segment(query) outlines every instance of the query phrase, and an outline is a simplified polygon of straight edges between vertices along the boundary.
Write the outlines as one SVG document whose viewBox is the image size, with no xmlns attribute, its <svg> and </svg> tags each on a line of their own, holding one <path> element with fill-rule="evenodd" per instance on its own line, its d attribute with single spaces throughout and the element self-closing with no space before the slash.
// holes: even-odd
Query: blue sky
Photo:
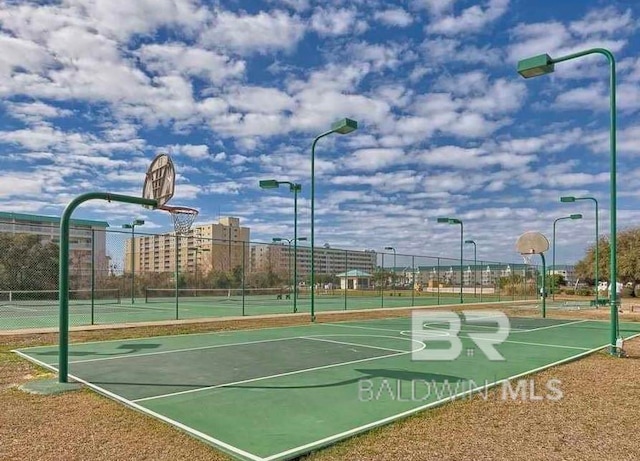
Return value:
<svg viewBox="0 0 640 461">
<path fill-rule="evenodd" d="M 463 219 L 466 238 L 477 240 L 479 259 L 520 261 L 513 244 L 522 231 L 539 230 L 551 238 L 553 219 L 572 213 L 584 213 L 583 221 L 560 221 L 557 230 L 557 262 L 575 262 L 595 239 L 592 203 L 560 204 L 560 195 L 594 195 L 600 202 L 600 232 L 609 230 L 608 66 L 601 55 L 560 64 L 552 75 L 524 81 L 514 70 L 518 59 L 543 53 L 558 56 L 592 47 L 606 47 L 615 54 L 618 66 L 618 229 L 638 223 L 637 192 L 640 186 L 640 127 L 637 116 L 640 105 L 639 6 L 631 0 L 565 2 L 540 0 L 295 1 L 287 0 L 203 2 L 194 0 L 68 0 L 57 2 L 0 2 L 0 210 L 57 215 L 74 196 L 93 190 L 140 195 L 147 165 L 158 152 L 170 153 L 179 174 L 173 203 L 199 208 L 199 222 L 217 221 L 218 216 L 236 216 L 251 229 L 252 240 L 269 242 L 273 236 L 292 236 L 293 196 L 285 189 L 260 191 L 257 181 L 271 178 L 302 183 L 299 201 L 300 235 L 310 235 L 310 148 L 313 138 L 343 116 L 358 120 L 360 127 L 354 134 L 322 138 L 316 149 L 316 243 L 345 248 L 382 250 L 391 245 L 400 253 L 458 257 L 459 227 L 436 224 L 436 217 L 447 216 Z M 107 220 L 113 227 L 143 217 L 148 231 L 170 230 L 171 220 L 165 213 L 105 202 L 91 202 L 80 207 L 74 217 Z"/>
</svg>

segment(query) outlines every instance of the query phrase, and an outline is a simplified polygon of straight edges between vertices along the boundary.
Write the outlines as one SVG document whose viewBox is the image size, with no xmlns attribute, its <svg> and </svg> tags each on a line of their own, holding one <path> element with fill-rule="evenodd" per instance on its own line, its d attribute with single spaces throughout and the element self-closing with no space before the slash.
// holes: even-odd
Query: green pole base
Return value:
<svg viewBox="0 0 640 461">
<path fill-rule="evenodd" d="M 47 395 L 53 395 L 81 389 L 82 384 L 78 383 L 60 383 L 57 379 L 53 378 L 51 379 L 42 379 L 30 381 L 20 386 L 19 389 L 30 394 Z"/>
</svg>

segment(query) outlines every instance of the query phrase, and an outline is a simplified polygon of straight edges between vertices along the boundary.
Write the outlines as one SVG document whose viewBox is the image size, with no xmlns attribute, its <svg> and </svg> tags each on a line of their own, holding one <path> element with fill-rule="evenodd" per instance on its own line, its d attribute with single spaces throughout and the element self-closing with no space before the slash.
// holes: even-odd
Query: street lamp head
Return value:
<svg viewBox="0 0 640 461">
<path fill-rule="evenodd" d="M 331 131 L 336 133 L 343 134 L 347 134 L 357 129 L 358 125 L 357 121 L 347 118 L 345 118 L 340 120 L 333 123 L 331 127 Z"/>
<path fill-rule="evenodd" d="M 582 219 L 582 214 L 572 214 L 568 217 L 570 217 L 570 219 L 574 220 L 578 219 Z"/>
<path fill-rule="evenodd" d="M 560 198 L 560 201 L 564 203 L 571 203 L 576 201 L 576 197 L 572 196 L 564 196 Z"/>
<path fill-rule="evenodd" d="M 145 223 L 145 221 L 141 219 L 136 219 L 133 221 L 133 225 L 138 226 L 144 225 Z"/>
<path fill-rule="evenodd" d="M 438 218 L 437 221 L 439 223 L 458 224 L 462 223 L 460 222 L 462 221 L 456 218 Z"/>
<path fill-rule="evenodd" d="M 307 241 L 307 238 L 305 237 L 300 237 L 296 240 L 301 241 Z"/>
<path fill-rule="evenodd" d="M 290 191 L 293 192 L 300 192 L 301 190 L 301 184 L 292 184 L 294 183 L 290 184 Z"/>
<path fill-rule="evenodd" d="M 554 64 L 552 58 L 547 54 L 540 55 L 525 59 L 519 61 L 517 65 L 517 71 L 523 78 L 531 78 L 554 72 Z"/>
<path fill-rule="evenodd" d="M 284 240 L 281 238 L 275 237 L 277 238 L 272 238 L 272 242 L 280 242 Z"/>
<path fill-rule="evenodd" d="M 468 244 L 473 244 L 477 243 L 473 240 L 465 240 L 465 242 L 463 243 Z"/>
<path fill-rule="evenodd" d="M 121 227 L 125 229 L 131 229 L 134 227 L 130 224 L 123 224 Z"/>
<path fill-rule="evenodd" d="M 260 188 L 265 189 L 272 189 L 277 188 L 279 187 L 279 183 L 278 181 L 273 179 L 268 179 L 270 180 L 263 180 L 259 181 L 259 184 Z"/>
<path fill-rule="evenodd" d="M 395 248 L 393 247 L 388 246 L 383 249 L 387 250 L 395 250 Z"/>
</svg>

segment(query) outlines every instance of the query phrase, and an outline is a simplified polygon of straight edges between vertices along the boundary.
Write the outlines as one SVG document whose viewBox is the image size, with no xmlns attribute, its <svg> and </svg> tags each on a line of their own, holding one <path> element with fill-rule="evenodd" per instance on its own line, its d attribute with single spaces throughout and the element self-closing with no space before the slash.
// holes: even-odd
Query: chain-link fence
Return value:
<svg viewBox="0 0 640 461">
<path fill-rule="evenodd" d="M 70 238 L 70 325 L 78 325 L 305 312 L 310 312 L 312 297 L 315 312 L 346 310 L 425 306 L 451 304 L 536 299 L 539 267 L 520 264 L 443 258 L 437 257 L 397 254 L 395 250 L 382 252 L 337 249 L 327 246 L 315 248 L 313 265 L 310 247 L 288 240 L 269 244 L 228 239 L 216 239 L 194 233 L 181 237 L 171 234 L 151 234 L 132 229 L 103 229 L 72 227 Z M 0 320 L 4 329 L 58 326 L 58 285 L 59 255 L 57 227 L 11 225 L 0 223 Z M 315 284 L 311 286 L 312 271 Z"/>
</svg>

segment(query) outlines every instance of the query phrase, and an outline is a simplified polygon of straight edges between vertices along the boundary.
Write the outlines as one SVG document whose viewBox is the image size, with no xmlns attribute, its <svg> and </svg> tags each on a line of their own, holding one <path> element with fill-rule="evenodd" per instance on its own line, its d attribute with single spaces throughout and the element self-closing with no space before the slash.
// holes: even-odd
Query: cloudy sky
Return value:
<svg viewBox="0 0 640 461">
<path fill-rule="evenodd" d="M 527 230 L 540 230 L 551 239 L 553 219 L 572 213 L 584 213 L 584 220 L 557 223 L 557 262 L 575 262 L 595 239 L 593 203 L 560 204 L 560 195 L 592 195 L 600 201 L 600 231 L 608 234 L 610 187 L 608 65 L 601 55 L 556 65 L 555 74 L 525 81 L 515 71 L 518 59 L 544 53 L 555 57 L 592 47 L 608 47 L 617 57 L 618 135 L 618 228 L 639 223 L 638 192 L 640 185 L 640 110 L 639 5 L 633 0 L 582 1 L 516 0 L 408 0 L 404 1 L 286 0 L 204 2 L 196 0 L 65 0 L 57 1 L 0 1 L 0 210 L 59 216 L 70 199 L 89 190 L 140 195 L 145 171 L 156 153 L 170 153 L 179 172 L 173 204 L 199 208 L 201 223 L 232 215 L 251 228 L 252 241 L 264 241 L 293 235 L 293 195 L 286 189 L 263 191 L 257 186 L 260 179 L 287 180 L 303 184 L 299 204 L 300 235 L 310 236 L 310 149 L 313 138 L 343 116 L 359 121 L 359 130 L 346 136 L 334 135 L 319 140 L 316 151 L 316 243 L 345 248 L 382 250 L 391 245 L 400 253 L 457 257 L 460 227 L 435 224 L 438 216 L 462 218 L 467 238 L 477 240 L 478 258 L 521 262 L 513 247 L 517 236 Z M 74 217 L 105 220 L 114 226 L 143 217 L 146 231 L 167 231 L 172 223 L 166 213 L 104 202 L 90 202 L 79 208 Z"/>
</svg>

